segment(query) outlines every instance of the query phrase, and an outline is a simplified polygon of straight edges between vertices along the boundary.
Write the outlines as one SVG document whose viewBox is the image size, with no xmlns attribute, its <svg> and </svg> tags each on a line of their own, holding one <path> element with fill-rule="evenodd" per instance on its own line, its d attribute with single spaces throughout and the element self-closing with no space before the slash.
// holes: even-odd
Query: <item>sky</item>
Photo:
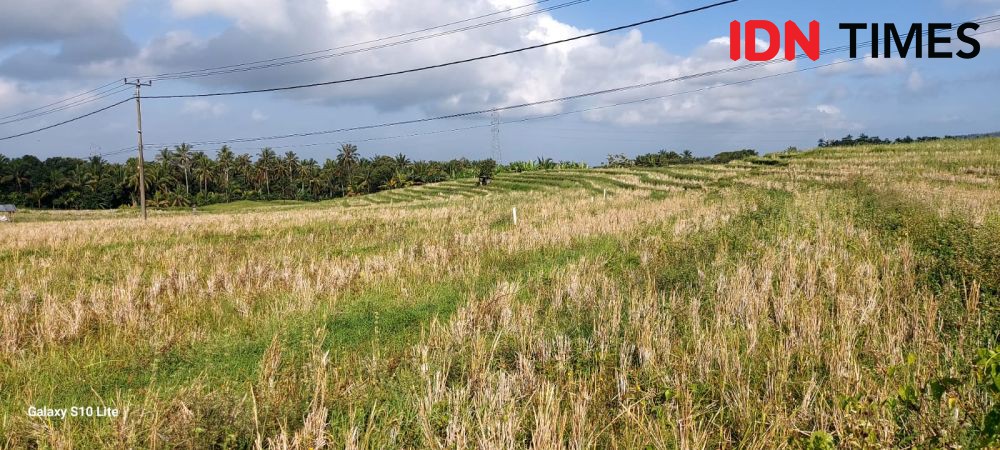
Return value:
<svg viewBox="0 0 1000 450">
<path fill-rule="evenodd" d="M 21 113 L 106 85 L 115 94 L 90 102 L 92 93 L 75 98 L 75 108 L 0 125 L 0 137 L 52 125 L 131 97 L 131 90 L 116 92 L 122 78 L 202 69 L 341 47 L 500 12 L 466 25 L 535 12 L 520 18 L 421 41 L 281 67 L 179 80 L 160 80 L 142 90 L 144 96 L 216 92 L 313 83 L 402 70 L 540 44 L 706 5 L 715 0 L 589 0 L 547 12 L 538 11 L 570 1 L 551 0 L 532 5 L 528 0 L 78 0 L 6 0 L 0 8 L 0 117 Z M 826 55 L 816 62 L 804 59 L 680 82 L 501 112 L 502 161 L 548 158 L 599 163 L 611 153 L 633 155 L 661 150 L 690 150 L 701 156 L 745 148 L 766 152 L 815 146 L 817 139 L 864 133 L 886 137 L 1000 132 L 1000 34 L 981 34 L 982 52 L 976 59 L 866 59 L 814 70 L 786 73 L 848 59 L 848 53 Z M 291 91 L 189 99 L 144 99 L 143 124 L 148 153 L 182 142 L 211 142 L 330 130 L 484 110 L 677 77 L 746 64 L 729 60 L 729 22 L 759 19 L 778 23 L 820 21 L 822 48 L 845 46 L 850 36 L 837 25 L 849 22 L 893 22 L 905 30 L 912 23 L 947 22 L 955 24 L 1000 13 L 1000 0 L 909 0 L 814 2 L 776 0 L 742 0 L 736 3 L 628 30 L 493 59 L 399 76 Z M 334 157 L 342 142 L 355 142 L 365 156 L 405 153 L 412 159 L 487 158 L 493 145 L 490 114 L 401 126 L 230 144 L 237 152 L 256 153 L 265 146 L 319 160 Z M 0 153 L 12 158 L 20 155 L 85 157 L 113 153 L 105 158 L 117 162 L 135 154 L 136 120 L 134 103 L 128 102 L 98 114 L 36 134 L 0 142 Z M 194 148 L 214 155 L 221 145 L 201 143 Z M 984 26 L 979 32 L 1000 28 L 998 23 Z"/>
</svg>

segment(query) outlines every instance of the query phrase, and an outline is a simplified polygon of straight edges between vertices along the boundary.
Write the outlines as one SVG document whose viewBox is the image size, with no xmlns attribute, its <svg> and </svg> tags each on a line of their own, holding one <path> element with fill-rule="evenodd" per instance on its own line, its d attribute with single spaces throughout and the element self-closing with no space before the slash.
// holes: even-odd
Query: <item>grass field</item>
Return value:
<svg viewBox="0 0 1000 450">
<path fill-rule="evenodd" d="M 99 448 L 307 448 L 324 446 L 354 448 L 833 448 L 990 446 L 1000 431 L 1000 181 L 1000 139 L 816 150 L 760 162 L 714 166 L 541 172 L 502 176 L 488 189 L 463 180 L 317 204 L 236 204 L 156 214 L 143 226 L 132 211 L 74 213 L 30 212 L 0 228 L 0 444 L 6 447 Z M 120 417 L 48 419 L 27 417 L 29 406 L 117 408 Z"/>
</svg>

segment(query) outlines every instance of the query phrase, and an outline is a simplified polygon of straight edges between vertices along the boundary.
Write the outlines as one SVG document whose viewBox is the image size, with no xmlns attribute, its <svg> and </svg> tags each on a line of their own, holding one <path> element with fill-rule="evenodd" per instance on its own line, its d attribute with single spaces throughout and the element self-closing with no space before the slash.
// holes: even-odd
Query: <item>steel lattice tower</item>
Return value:
<svg viewBox="0 0 1000 450">
<path fill-rule="evenodd" d="M 500 135 L 501 127 L 500 129 L 501 121 L 500 112 L 494 109 L 491 115 L 492 145 L 492 158 L 499 164 L 501 163 L 502 153 Z"/>
</svg>

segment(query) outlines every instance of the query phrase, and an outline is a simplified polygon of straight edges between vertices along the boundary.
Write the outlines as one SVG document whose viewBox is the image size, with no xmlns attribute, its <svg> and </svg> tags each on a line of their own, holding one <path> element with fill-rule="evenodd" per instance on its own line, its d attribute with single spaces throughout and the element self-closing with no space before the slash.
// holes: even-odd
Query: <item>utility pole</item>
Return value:
<svg viewBox="0 0 1000 450">
<path fill-rule="evenodd" d="M 140 202 L 143 220 L 147 220 L 144 172 L 143 137 L 141 107 L 141 86 L 152 87 L 152 81 L 144 83 L 137 78 L 131 83 L 127 78 L 123 81 L 128 85 L 135 86 L 135 95 L 137 116 L 138 150 L 138 155 L 139 159 L 138 164 Z"/>
</svg>

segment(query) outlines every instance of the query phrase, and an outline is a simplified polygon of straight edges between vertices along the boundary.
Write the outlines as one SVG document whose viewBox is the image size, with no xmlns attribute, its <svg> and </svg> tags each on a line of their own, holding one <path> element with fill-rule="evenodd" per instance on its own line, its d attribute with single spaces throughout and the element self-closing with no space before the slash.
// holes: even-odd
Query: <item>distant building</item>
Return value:
<svg viewBox="0 0 1000 450">
<path fill-rule="evenodd" d="M 12 221 L 14 214 L 18 211 L 14 205 L 0 205 L 0 222 L 7 222 Z"/>
</svg>

